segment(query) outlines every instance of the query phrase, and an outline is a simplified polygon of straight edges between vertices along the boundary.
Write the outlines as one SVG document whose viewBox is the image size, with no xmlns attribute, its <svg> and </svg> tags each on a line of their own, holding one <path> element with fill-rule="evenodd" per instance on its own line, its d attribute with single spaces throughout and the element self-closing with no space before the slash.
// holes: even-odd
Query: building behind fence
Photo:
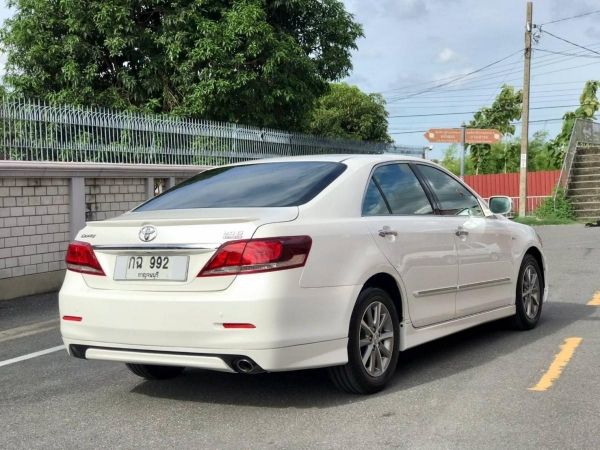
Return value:
<svg viewBox="0 0 600 450">
<path fill-rule="evenodd" d="M 5 160 L 22 161 L 83 162 L 141 164 L 190 165 L 220 165 L 267 157 L 344 153 L 356 154 L 367 153 L 376 154 L 385 152 L 424 156 L 425 147 L 398 146 L 389 144 L 326 138 L 229 123 L 127 112 L 119 112 L 97 107 L 56 106 L 37 101 L 5 101 L 0 104 L 0 118 L 2 122 L 0 158 Z"/>
</svg>

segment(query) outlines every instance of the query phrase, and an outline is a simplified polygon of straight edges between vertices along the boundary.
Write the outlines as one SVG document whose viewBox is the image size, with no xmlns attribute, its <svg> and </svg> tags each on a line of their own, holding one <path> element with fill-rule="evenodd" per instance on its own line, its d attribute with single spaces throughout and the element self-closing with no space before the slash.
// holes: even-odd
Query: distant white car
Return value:
<svg viewBox="0 0 600 450">
<path fill-rule="evenodd" d="M 399 156 L 369 155 L 335 155 L 271 159 L 221 167 L 201 173 L 115 219 L 88 223 L 68 249 L 66 259 L 68 270 L 60 294 L 61 333 L 69 353 L 78 358 L 124 362 L 136 374 L 149 379 L 172 378 L 188 367 L 230 372 L 253 373 L 327 367 L 335 385 L 352 393 L 371 393 L 382 389 L 394 374 L 400 351 L 485 322 L 511 316 L 522 330 L 536 326 L 547 294 L 545 264 L 540 241 L 533 229 L 493 213 L 482 199 L 453 175 L 429 161 Z M 502 197 L 491 200 L 498 213 L 506 213 L 511 203 Z"/>
</svg>

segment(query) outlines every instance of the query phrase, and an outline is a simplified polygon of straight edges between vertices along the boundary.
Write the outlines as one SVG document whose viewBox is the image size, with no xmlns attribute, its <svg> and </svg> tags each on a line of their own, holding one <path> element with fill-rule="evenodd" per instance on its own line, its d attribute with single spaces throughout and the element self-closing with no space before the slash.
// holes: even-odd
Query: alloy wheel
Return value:
<svg viewBox="0 0 600 450">
<path fill-rule="evenodd" d="M 529 319 L 534 319 L 536 316 L 540 307 L 540 281 L 536 270 L 533 265 L 528 265 L 523 272 L 522 287 L 522 298 L 524 311 Z"/>
<path fill-rule="evenodd" d="M 391 361 L 394 350 L 394 335 L 392 318 L 386 306 L 379 301 L 375 301 L 368 306 L 365 311 L 361 320 L 359 341 L 361 358 L 363 366 L 369 375 L 373 377 L 379 377 L 385 373 Z"/>
</svg>

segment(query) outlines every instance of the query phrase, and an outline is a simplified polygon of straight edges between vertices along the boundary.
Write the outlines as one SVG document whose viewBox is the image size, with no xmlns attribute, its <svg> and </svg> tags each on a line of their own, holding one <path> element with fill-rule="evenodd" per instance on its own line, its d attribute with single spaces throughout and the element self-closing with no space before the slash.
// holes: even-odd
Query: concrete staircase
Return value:
<svg viewBox="0 0 600 450">
<path fill-rule="evenodd" d="M 567 196 L 572 202 L 577 220 L 582 221 L 596 221 L 600 219 L 600 146 L 592 147 L 581 147 L 577 149 L 576 155 L 573 164 L 568 187 Z"/>
</svg>

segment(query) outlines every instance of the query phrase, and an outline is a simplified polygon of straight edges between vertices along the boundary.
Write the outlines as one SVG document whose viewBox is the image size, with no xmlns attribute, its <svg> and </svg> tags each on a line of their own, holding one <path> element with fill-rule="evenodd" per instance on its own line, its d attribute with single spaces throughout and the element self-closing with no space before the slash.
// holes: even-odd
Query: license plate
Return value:
<svg viewBox="0 0 600 450">
<path fill-rule="evenodd" d="M 186 281 L 187 275 L 189 256 L 151 255 L 144 255 L 142 256 L 134 255 L 128 256 L 117 256 L 115 269 L 114 280 L 121 280 L 154 281 Z"/>
</svg>

